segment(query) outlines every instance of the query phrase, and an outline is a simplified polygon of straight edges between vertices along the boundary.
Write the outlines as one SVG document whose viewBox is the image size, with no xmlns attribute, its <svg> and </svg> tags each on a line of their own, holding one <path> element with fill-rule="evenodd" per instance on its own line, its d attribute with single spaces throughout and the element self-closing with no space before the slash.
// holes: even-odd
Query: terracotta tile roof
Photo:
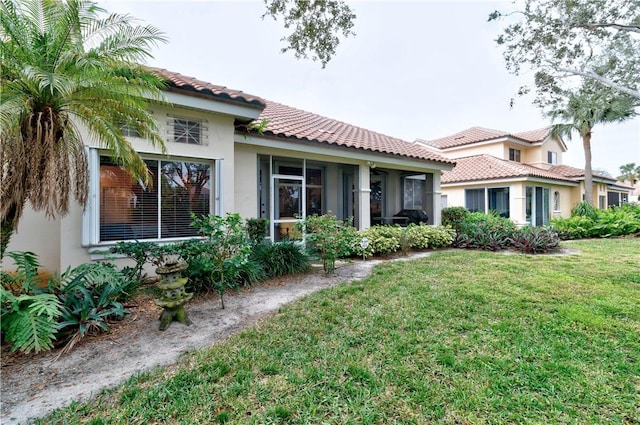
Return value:
<svg viewBox="0 0 640 425">
<path fill-rule="evenodd" d="M 569 178 L 576 179 L 583 179 L 585 175 L 584 169 L 577 168 L 565 165 L 552 166 L 550 170 L 551 171 Z M 617 179 L 597 173 L 593 173 L 593 177 L 608 180 L 615 182 Z"/>
<path fill-rule="evenodd" d="M 549 136 L 551 131 L 551 127 L 546 127 L 542 128 L 513 134 L 514 137 L 530 142 L 534 143 L 543 141 Z"/>
<path fill-rule="evenodd" d="M 394 155 L 449 164 L 455 164 L 455 160 L 446 158 L 419 144 L 413 143 L 365 129 L 336 120 L 267 100 L 267 106 L 256 122 L 268 120 L 263 134 L 309 142 L 314 142 Z"/>
<path fill-rule="evenodd" d="M 441 182 L 444 184 L 453 183 L 523 177 L 535 177 L 572 182 L 575 180 L 555 172 L 542 169 L 522 163 L 500 159 L 490 155 L 484 154 L 456 159 L 456 165 L 452 171 L 447 171 L 443 173 Z"/>
<path fill-rule="evenodd" d="M 471 128 L 461 131 L 452 135 L 437 139 L 429 140 L 418 139 L 417 142 L 440 149 L 447 149 L 500 138 L 509 137 L 532 143 L 542 142 L 548 136 L 550 131 L 550 127 L 512 134 L 507 132 L 479 127 L 471 127 Z"/>
<path fill-rule="evenodd" d="M 207 96 L 212 96 L 219 100 L 237 102 L 262 109 L 266 106 L 265 101 L 260 97 L 222 86 L 215 85 L 195 78 L 187 76 L 161 68 L 149 67 L 152 70 L 168 80 L 170 85 L 176 88 Z"/>
</svg>

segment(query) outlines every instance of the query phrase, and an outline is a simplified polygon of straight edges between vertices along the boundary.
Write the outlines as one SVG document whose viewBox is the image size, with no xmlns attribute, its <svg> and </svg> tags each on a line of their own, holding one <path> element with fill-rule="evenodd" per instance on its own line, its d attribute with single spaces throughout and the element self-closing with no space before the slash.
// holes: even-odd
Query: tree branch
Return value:
<svg viewBox="0 0 640 425">
<path fill-rule="evenodd" d="M 626 25 L 614 23 L 586 23 L 588 24 L 577 25 L 575 26 L 589 29 L 598 28 L 613 28 L 617 30 L 629 32 L 640 33 L 640 25 Z"/>
<path fill-rule="evenodd" d="M 640 91 L 629 88 L 616 83 L 606 78 L 599 75 L 592 71 L 582 71 L 574 69 L 557 67 L 556 70 L 562 72 L 570 73 L 571 74 L 580 76 L 598 81 L 602 84 L 638 99 L 640 99 Z"/>
</svg>

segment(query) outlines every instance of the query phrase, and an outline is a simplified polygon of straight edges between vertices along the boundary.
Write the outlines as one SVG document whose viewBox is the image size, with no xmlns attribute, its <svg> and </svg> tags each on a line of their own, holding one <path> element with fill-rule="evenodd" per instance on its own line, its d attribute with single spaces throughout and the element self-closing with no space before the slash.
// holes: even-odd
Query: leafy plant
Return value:
<svg viewBox="0 0 640 425">
<path fill-rule="evenodd" d="M 458 206 L 448 207 L 442 209 L 441 214 L 442 217 L 441 221 L 443 226 L 451 226 L 453 229 L 458 230 L 460 226 L 464 221 L 465 217 L 470 213 L 466 208 Z"/>
<path fill-rule="evenodd" d="M 462 248 L 473 248 L 493 251 L 507 248 L 511 243 L 513 234 L 515 230 L 515 225 L 511 220 L 504 218 L 493 212 L 488 214 L 477 212 L 467 214 L 460 226 L 456 237 L 455 246 Z"/>
<path fill-rule="evenodd" d="M 318 253 L 323 262 L 323 266 L 325 273 L 332 273 L 335 269 L 335 261 L 339 258 L 347 256 L 351 254 L 351 249 L 356 233 L 351 224 L 353 219 L 345 221 L 338 220 L 336 216 L 331 213 L 323 215 L 313 215 L 306 217 L 304 221 L 297 224 L 297 226 L 306 236 L 306 244 L 312 251 Z"/>
<path fill-rule="evenodd" d="M 255 246 L 250 256 L 250 260 L 261 265 L 267 278 L 278 276 L 301 273 L 309 269 L 309 258 L 296 242 L 288 241 L 280 241 L 273 243 L 262 243 Z"/>
<path fill-rule="evenodd" d="M 597 218 L 597 211 L 594 206 L 586 201 L 581 201 L 572 208 L 571 212 L 571 216 L 578 216 L 587 217 L 593 219 Z"/>
<path fill-rule="evenodd" d="M 122 268 L 122 272 L 128 282 L 127 291 L 132 292 L 144 281 L 147 276 L 144 270 L 145 264 L 151 264 L 157 267 L 163 263 L 167 254 L 174 248 L 169 245 L 161 246 L 153 242 L 144 242 L 134 241 L 132 242 L 120 242 L 109 249 L 111 253 L 123 255 L 133 260 L 136 264 L 132 267 L 126 266 Z"/>
<path fill-rule="evenodd" d="M 12 352 L 18 350 L 28 353 L 32 351 L 37 352 L 52 349 L 58 327 L 56 322 L 61 315 L 59 299 L 54 295 L 45 293 L 31 295 L 27 294 L 15 295 L 2 287 L 0 288 L 1 320 L 0 327 L 4 333 L 4 338 L 11 343 Z"/>
<path fill-rule="evenodd" d="M 559 235 L 552 227 L 538 227 L 526 226 L 514 232 L 512 240 L 512 244 L 518 251 L 529 254 L 544 253 L 557 248 L 559 245 Z"/>
<path fill-rule="evenodd" d="M 4 338 L 10 343 L 13 351 L 19 350 L 27 353 L 33 351 L 37 352 L 52 349 L 58 328 L 57 321 L 61 315 L 59 299 L 54 295 L 46 292 L 46 288 L 41 288 L 41 282 L 38 275 L 39 262 L 36 255 L 31 252 L 10 252 L 6 255 L 13 259 L 17 269 L 13 275 L 4 271 L 0 271 L 0 328 L 4 333 Z"/>
<path fill-rule="evenodd" d="M 246 220 L 246 224 L 248 236 L 251 243 L 255 245 L 260 243 L 264 241 L 268 231 L 269 220 L 265 218 L 251 218 Z"/>
<path fill-rule="evenodd" d="M 199 217 L 191 212 L 192 226 L 207 240 L 202 259 L 206 262 L 201 263 L 209 273 L 216 289 L 220 293 L 221 305 L 224 310 L 224 294 L 227 287 L 235 287 L 234 282 L 247 259 L 250 252 L 251 246 L 246 237 L 246 230 L 239 214 L 228 213 L 225 217 L 210 215 Z"/>
<path fill-rule="evenodd" d="M 72 269 L 70 268 L 61 275 L 58 284 L 55 288 L 61 303 L 62 320 L 59 326 L 60 332 L 68 342 L 60 354 L 70 351 L 77 342 L 85 336 L 109 330 L 108 321 L 112 319 L 122 319 L 125 315 L 124 307 L 119 300 L 126 295 L 125 289 L 126 283 L 123 275 L 111 263 L 86 263 Z"/>
<path fill-rule="evenodd" d="M 361 232 L 362 236 L 368 239 L 371 252 L 375 255 L 384 255 L 397 252 L 400 248 L 400 241 L 403 228 L 397 225 L 393 226 L 382 225 L 380 226 L 374 226 Z"/>
<path fill-rule="evenodd" d="M 455 232 L 451 227 L 445 226 L 433 226 L 422 224 L 419 225 L 411 224 L 405 229 L 409 242 L 410 246 L 415 249 L 439 248 L 449 246 L 452 244 L 455 238 Z"/>
</svg>

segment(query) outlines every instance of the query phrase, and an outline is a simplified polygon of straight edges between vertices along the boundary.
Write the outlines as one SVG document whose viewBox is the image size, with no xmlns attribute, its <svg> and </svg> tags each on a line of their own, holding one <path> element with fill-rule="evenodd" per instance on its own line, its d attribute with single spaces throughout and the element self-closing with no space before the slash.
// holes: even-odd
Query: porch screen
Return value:
<svg viewBox="0 0 640 425">
<path fill-rule="evenodd" d="M 152 176 L 152 184 L 148 186 L 131 178 L 130 174 L 111 162 L 108 157 L 100 157 L 100 241 L 155 239 L 196 236 L 196 231 L 190 225 L 190 212 L 207 215 L 210 211 L 211 165 L 206 163 L 174 161 L 144 160 Z"/>
</svg>

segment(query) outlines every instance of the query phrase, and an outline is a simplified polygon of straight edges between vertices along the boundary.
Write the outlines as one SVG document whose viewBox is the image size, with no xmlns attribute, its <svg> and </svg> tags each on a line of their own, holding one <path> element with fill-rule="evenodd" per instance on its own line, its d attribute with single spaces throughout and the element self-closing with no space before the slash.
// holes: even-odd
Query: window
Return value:
<svg viewBox="0 0 640 425">
<path fill-rule="evenodd" d="M 426 177 L 423 173 L 422 175 L 408 176 L 404 178 L 404 186 L 403 209 L 420 210 L 424 210 L 424 201 Z"/>
<path fill-rule="evenodd" d="M 598 201 L 598 208 L 601 209 L 605 209 L 607 208 L 606 201 L 606 196 L 600 195 L 599 194 Z"/>
<path fill-rule="evenodd" d="M 133 137 L 140 138 L 141 136 L 137 129 L 127 123 L 124 123 L 120 125 L 120 127 L 125 137 Z"/>
<path fill-rule="evenodd" d="M 509 192 L 509 188 L 487 188 L 488 202 L 488 209 L 491 211 L 496 211 L 501 217 L 508 218 L 510 217 L 510 207 Z"/>
<path fill-rule="evenodd" d="M 553 165 L 557 165 L 557 153 L 552 151 L 548 151 L 548 156 L 547 161 L 548 163 Z"/>
<path fill-rule="evenodd" d="M 553 202 L 553 207 L 554 211 L 560 211 L 560 194 L 558 191 L 554 191 Z"/>
<path fill-rule="evenodd" d="M 176 143 L 203 145 L 207 145 L 205 135 L 206 126 L 205 128 L 202 121 L 183 118 L 172 118 L 167 122 L 170 136 L 169 140 Z"/>
<path fill-rule="evenodd" d="M 465 189 L 465 207 L 472 212 L 481 212 L 485 213 L 489 211 L 496 211 L 501 217 L 510 218 L 510 207 L 509 190 L 508 186 L 503 188 Z"/>
<path fill-rule="evenodd" d="M 509 159 L 510 161 L 521 162 L 521 152 L 519 149 L 509 148 Z"/>
<path fill-rule="evenodd" d="M 100 157 L 100 194 L 99 241 L 107 241 L 157 239 L 194 236 L 198 233 L 190 226 L 191 220 L 190 213 L 207 214 L 211 212 L 211 164 L 201 162 L 165 161 L 148 159 L 144 160 L 152 176 L 152 184 L 146 186 L 141 182 L 134 182 L 129 173 L 113 163 L 108 157 Z"/>
<path fill-rule="evenodd" d="M 526 219 L 529 225 L 536 226 L 544 225 L 549 223 L 550 215 L 550 189 L 542 187 L 527 186 L 526 189 L 525 205 L 526 215 Z"/>
<path fill-rule="evenodd" d="M 485 189 L 465 189 L 465 205 L 468 210 L 472 212 L 485 212 Z"/>
</svg>

